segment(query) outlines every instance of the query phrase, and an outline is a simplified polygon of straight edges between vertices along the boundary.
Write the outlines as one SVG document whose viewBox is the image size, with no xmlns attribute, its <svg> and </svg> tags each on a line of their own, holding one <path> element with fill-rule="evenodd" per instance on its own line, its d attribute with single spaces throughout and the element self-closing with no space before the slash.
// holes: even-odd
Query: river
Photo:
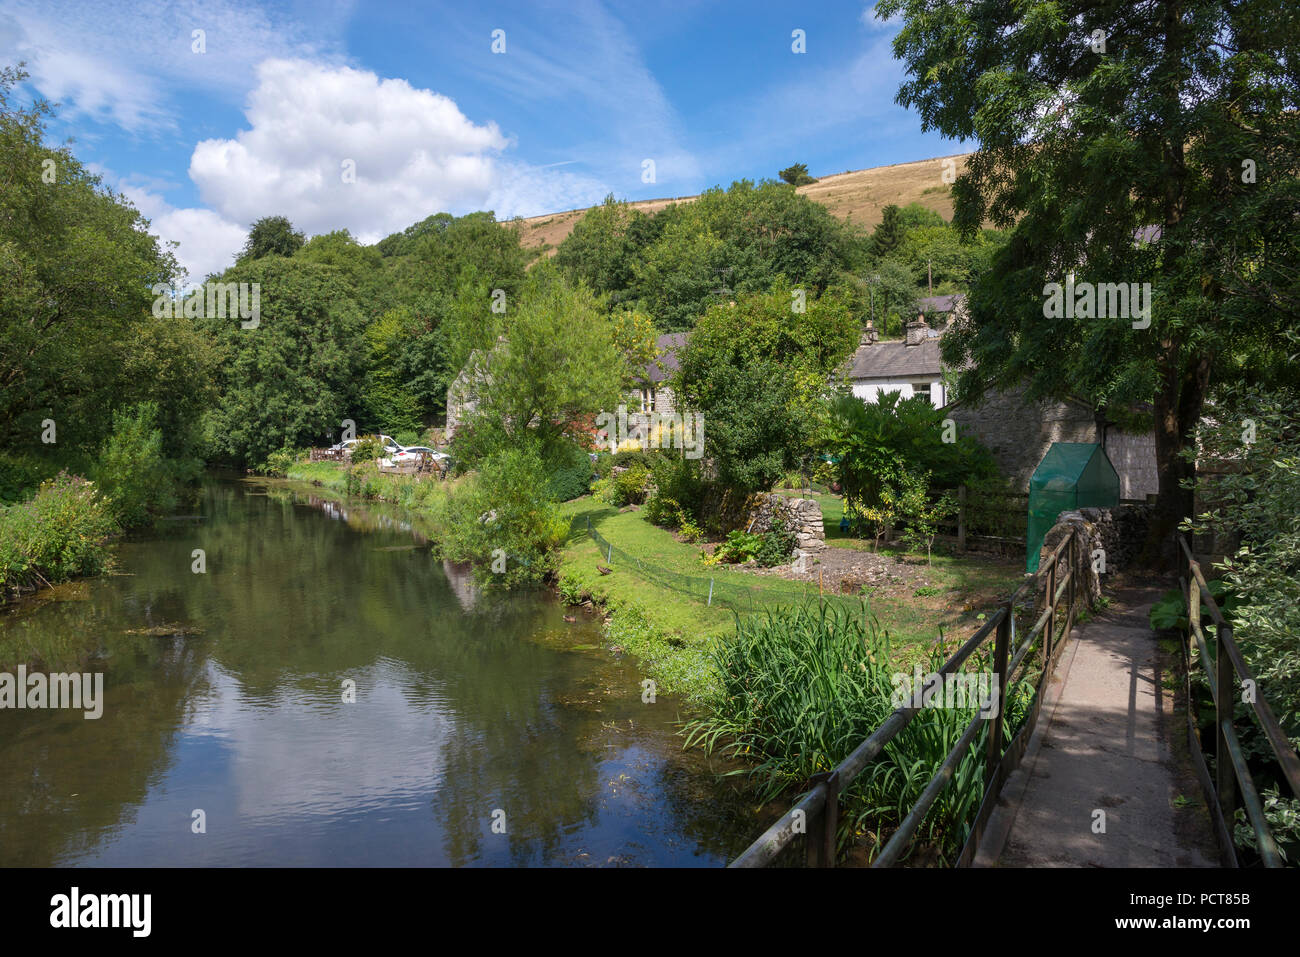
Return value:
<svg viewBox="0 0 1300 957">
<path fill-rule="evenodd" d="M 500 594 L 476 590 L 466 573 L 433 557 L 417 517 L 390 508 L 332 503 L 284 482 L 223 479 L 206 483 L 200 508 L 118 546 L 116 574 L 56 589 L 0 613 L 0 652 L 8 662 L 28 648 L 51 649 L 42 668 L 104 673 L 103 715 L 88 721 L 79 710 L 0 710 L 0 865 L 205 866 L 720 866 L 763 830 L 753 805 L 698 752 L 682 752 L 681 704 L 667 695 L 643 704 L 640 670 L 603 647 L 598 617 L 568 611 L 546 592 Z M 197 548 L 206 568 L 195 571 Z"/>
</svg>

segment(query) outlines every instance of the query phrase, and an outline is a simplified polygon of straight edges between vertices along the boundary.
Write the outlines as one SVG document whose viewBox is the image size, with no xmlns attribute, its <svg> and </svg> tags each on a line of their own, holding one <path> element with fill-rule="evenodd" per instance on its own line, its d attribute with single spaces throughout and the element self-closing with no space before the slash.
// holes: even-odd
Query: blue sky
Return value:
<svg viewBox="0 0 1300 957">
<path fill-rule="evenodd" d="M 903 76 L 889 45 L 898 27 L 875 20 L 869 3 L 652 2 L 356 3 L 328 0 L 255 4 L 239 0 L 179 3 L 0 0 L 0 61 L 27 60 L 30 91 L 62 104 L 50 140 L 75 139 L 75 154 L 134 201 L 196 279 L 229 263 L 254 218 L 282 212 L 309 235 L 343 227 L 367 243 L 439 211 L 495 210 L 501 219 L 591 205 L 610 193 L 630 199 L 694 194 L 711 185 L 768 177 L 794 162 L 805 162 L 814 176 L 966 151 L 961 145 L 921 131 L 919 119 L 892 102 Z M 795 29 L 804 31 L 806 53 L 792 51 Z M 492 52 L 497 30 L 504 32 L 504 52 Z M 645 182 L 646 160 L 653 161 L 654 182 Z"/>
</svg>

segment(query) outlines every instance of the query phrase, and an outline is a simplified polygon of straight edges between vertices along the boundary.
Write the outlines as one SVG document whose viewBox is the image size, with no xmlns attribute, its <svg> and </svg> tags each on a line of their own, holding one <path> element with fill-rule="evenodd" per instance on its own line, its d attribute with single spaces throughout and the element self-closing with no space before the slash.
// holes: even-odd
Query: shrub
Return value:
<svg viewBox="0 0 1300 957">
<path fill-rule="evenodd" d="M 595 483 L 594 490 L 599 498 L 617 507 L 621 507 L 631 504 L 640 504 L 645 503 L 653 475 L 645 465 L 636 464 L 620 472 L 615 472 Z"/>
<path fill-rule="evenodd" d="M 484 581 L 508 586 L 541 581 L 554 573 L 557 549 L 567 536 L 569 527 L 548 495 L 542 458 L 529 450 L 513 449 L 491 455 L 481 463 L 478 473 L 451 497 L 441 519 L 445 555 L 455 561 L 474 561 Z"/>
<path fill-rule="evenodd" d="M 260 474 L 278 477 L 285 477 L 290 469 L 302 458 L 302 453 L 298 450 L 286 446 L 278 451 L 272 452 L 261 466 L 257 467 L 256 471 Z"/>
<path fill-rule="evenodd" d="M 124 527 L 140 524 L 147 520 L 151 512 L 174 510 L 177 504 L 177 482 L 172 463 L 163 456 L 163 433 L 156 426 L 158 410 L 154 403 L 143 403 L 128 410 L 115 412 L 113 418 L 114 427 L 102 450 L 95 472 L 99 487 L 108 499 L 115 518 Z"/>
<path fill-rule="evenodd" d="M 29 501 L 0 510 L 0 589 L 8 590 L 43 580 L 50 584 L 75 577 L 102 573 L 109 564 L 109 541 L 118 528 L 111 505 L 90 481 L 63 473 L 44 482 Z"/>
<path fill-rule="evenodd" d="M 385 452 L 382 442 L 377 435 L 362 436 L 352 447 L 349 459 L 354 463 L 365 463 L 372 462 L 384 456 Z"/>
<path fill-rule="evenodd" d="M 755 558 L 759 566 L 772 567 L 787 562 L 795 549 L 796 537 L 792 532 L 788 531 L 779 516 L 774 516 L 770 529 L 761 535 L 761 542 Z"/>
<path fill-rule="evenodd" d="M 591 487 L 593 468 L 589 453 L 577 446 L 565 444 L 553 454 L 547 464 L 549 471 L 548 488 L 550 496 L 554 501 L 565 502 L 587 494 Z"/>
</svg>

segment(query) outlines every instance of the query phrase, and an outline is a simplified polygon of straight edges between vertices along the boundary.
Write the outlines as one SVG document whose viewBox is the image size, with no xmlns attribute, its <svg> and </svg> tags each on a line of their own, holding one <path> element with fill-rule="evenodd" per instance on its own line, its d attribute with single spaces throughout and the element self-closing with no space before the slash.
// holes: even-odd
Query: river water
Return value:
<svg viewBox="0 0 1300 957">
<path fill-rule="evenodd" d="M 61 588 L 0 614 L 0 654 L 10 672 L 25 649 L 45 649 L 43 669 L 104 673 L 103 717 L 88 721 L 79 710 L 0 710 L 0 865 L 711 866 L 723 865 L 763 829 L 754 807 L 697 752 L 682 752 L 679 703 L 664 695 L 643 704 L 640 670 L 602 647 L 599 619 L 580 611 L 575 623 L 548 593 L 484 594 L 462 572 L 433 557 L 416 518 L 393 509 L 326 502 L 283 482 L 216 481 L 207 484 L 198 513 L 118 546 L 118 574 Z M 206 571 L 195 573 L 194 549 L 203 549 Z"/>
</svg>

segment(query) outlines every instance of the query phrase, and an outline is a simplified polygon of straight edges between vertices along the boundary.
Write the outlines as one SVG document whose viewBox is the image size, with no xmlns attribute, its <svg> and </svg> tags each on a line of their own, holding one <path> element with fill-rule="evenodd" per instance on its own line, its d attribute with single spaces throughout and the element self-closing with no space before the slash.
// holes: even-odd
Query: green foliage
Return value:
<svg viewBox="0 0 1300 957">
<path fill-rule="evenodd" d="M 908 73 L 897 102 L 918 112 L 925 128 L 979 145 L 953 186 L 954 224 L 969 238 L 988 220 L 1011 233 L 972 284 L 968 320 L 943 339 L 945 363 L 962 371 L 958 394 L 978 395 L 987 388 L 1028 386 L 1028 397 L 1082 395 L 1100 407 L 1151 403 L 1161 492 L 1148 543 L 1151 560 L 1173 559 L 1166 544 L 1179 519 L 1192 515 L 1192 465 L 1178 455 L 1188 444 L 1215 382 L 1285 382 L 1294 377 L 1292 319 L 1300 302 L 1300 246 L 1294 242 L 1294 217 L 1300 206 L 1300 89 L 1293 66 L 1297 47 L 1293 4 L 1277 0 L 1240 5 L 1220 0 L 1193 0 L 1176 8 L 1142 5 L 1127 12 L 1120 40 L 1111 7 L 1075 0 L 1060 2 L 931 4 L 928 0 L 882 0 L 877 15 L 903 20 L 893 48 Z M 1076 318 L 1046 315 L 1047 282 L 1064 283 L 1069 269 L 1080 283 L 1151 283 L 1151 308 L 1147 317 Z M 1111 38 L 1105 55 L 1091 54 L 1082 44 L 1095 30 Z M 1155 226 L 1158 240 L 1134 242 L 1140 230 Z"/>
<path fill-rule="evenodd" d="M 1234 636 L 1259 681 L 1259 688 L 1292 738 L 1300 737 L 1300 398 L 1294 393 L 1249 389 L 1224 396 L 1215 411 L 1214 422 L 1203 422 L 1196 439 L 1202 461 L 1222 463 L 1226 468 L 1207 468 L 1198 481 L 1198 498 L 1209 506 L 1185 527 L 1199 533 L 1212 533 L 1223 541 L 1239 540 L 1240 544 L 1216 570 L 1230 596 L 1224 603 L 1234 622 Z"/>
<path fill-rule="evenodd" d="M 762 567 L 772 567 L 788 562 L 795 548 L 796 540 L 794 533 L 788 530 L 780 517 L 776 516 L 772 519 L 771 527 L 761 535 L 761 543 L 754 560 Z"/>
<path fill-rule="evenodd" d="M 125 528 L 147 522 L 150 514 L 174 510 L 178 501 L 175 476 L 172 466 L 163 455 L 163 434 L 156 426 L 158 410 L 153 403 L 145 403 L 132 409 L 115 412 L 113 432 L 106 441 L 96 467 L 96 481 L 118 523 Z"/>
<path fill-rule="evenodd" d="M 905 231 L 899 219 L 899 207 L 895 204 L 888 204 L 882 210 L 882 221 L 875 229 L 871 238 L 871 254 L 879 259 L 889 255 L 902 243 Z"/>
<path fill-rule="evenodd" d="M 556 451 L 551 460 L 547 463 L 548 479 L 548 491 L 552 501 L 565 502 L 586 494 L 590 489 L 594 470 L 588 451 L 576 445 L 562 445 Z"/>
<path fill-rule="evenodd" d="M 782 181 L 793 186 L 800 186 L 814 183 L 818 181 L 809 175 L 806 164 L 797 163 L 779 172 L 779 176 Z"/>
<path fill-rule="evenodd" d="M 898 680 L 888 633 L 881 631 L 874 619 L 826 606 L 807 605 L 738 621 L 735 637 L 713 645 L 712 656 L 722 684 L 711 716 L 687 724 L 688 745 L 717 749 L 751 763 L 746 773 L 754 783 L 760 803 L 806 788 L 809 778 L 834 769 L 893 712 Z M 974 708 L 923 708 L 842 795 L 840 846 L 845 847 L 865 826 L 876 830 L 898 822 L 917 799 L 975 714 Z M 933 839 L 949 854 L 959 848 L 983 790 L 982 738 L 977 740 L 922 826 L 922 836 Z M 930 652 L 927 671 L 936 671 L 944 652 L 938 647 Z"/>
<path fill-rule="evenodd" d="M 648 217 L 610 199 L 588 212 L 557 250 L 556 263 L 572 280 L 584 279 L 597 291 L 609 294 L 609 304 L 626 303 L 645 311 L 663 331 L 690 329 L 711 305 L 729 302 L 742 294 L 763 293 L 782 275 L 814 298 L 835 284 L 864 260 L 863 244 L 852 228 L 836 219 L 825 207 L 802 196 L 783 183 L 739 181 L 726 190 L 711 188 L 690 204 L 675 204 Z"/>
<path fill-rule="evenodd" d="M 354 464 L 358 465 L 371 463 L 380 458 L 385 457 L 386 451 L 382 441 L 378 435 L 362 435 L 351 448 L 350 455 L 350 461 Z"/>
<path fill-rule="evenodd" d="M 722 563 L 731 564 L 746 563 L 755 560 L 763 546 L 763 536 L 739 529 L 734 529 L 728 533 L 726 539 L 718 545 L 711 555 L 702 553 L 702 561 L 707 565 Z"/>
<path fill-rule="evenodd" d="M 541 581 L 553 573 L 557 560 L 556 551 L 568 535 L 568 526 L 548 496 L 544 463 L 536 453 L 525 449 L 511 449 L 493 455 L 481 463 L 480 470 L 452 495 L 440 522 L 444 553 L 454 561 L 473 561 L 483 581 L 508 587 Z"/>
<path fill-rule="evenodd" d="M 24 109 L 13 94 L 27 74 L 19 68 L 0 67 L 0 171 L 0 295 L 0 446 L 7 454 L 42 461 L 35 474 L 49 476 L 66 466 L 86 470 L 112 426 L 114 410 L 144 401 L 156 401 L 167 454 L 179 457 L 192 437 L 193 422 L 209 395 L 206 362 L 208 347 L 186 318 L 154 319 L 152 286 L 176 282 L 181 274 L 174 258 L 149 231 L 149 224 L 130 203 L 103 185 L 67 148 L 46 148 L 45 125 L 53 110 L 41 100 Z M 57 441 L 50 445 L 41 441 L 46 419 L 57 423 Z"/>
<path fill-rule="evenodd" d="M 303 452 L 287 447 L 271 453 L 266 460 L 257 470 L 260 474 L 277 477 L 286 477 L 291 468 L 303 459 Z"/>
<path fill-rule="evenodd" d="M 766 294 L 740 296 L 734 305 L 715 306 L 702 318 L 679 356 L 680 369 L 673 381 L 681 406 L 704 415 L 705 455 L 716 465 L 718 482 L 743 494 L 767 490 L 785 473 L 815 450 L 815 438 L 823 415 L 821 399 L 828 375 L 851 353 L 857 342 L 857 323 L 843 296 L 837 293 L 804 300 L 805 311 L 797 314 L 795 290 L 778 282 Z"/>
<path fill-rule="evenodd" d="M 944 424 L 944 414 L 918 395 L 902 400 L 897 392 L 881 394 L 875 403 L 866 403 L 850 394 L 839 394 L 829 401 L 830 420 L 825 435 L 825 449 L 838 460 L 839 475 L 846 501 L 860 510 L 885 506 L 882 491 L 886 484 L 902 482 L 901 475 L 928 475 L 931 485 L 941 490 L 954 489 L 961 484 L 990 479 L 998 475 L 996 463 L 990 452 L 971 436 L 949 433 Z M 944 441 L 946 433 L 956 441 Z"/>
<path fill-rule="evenodd" d="M 303 247 L 305 241 L 303 232 L 295 230 L 286 216 L 268 216 L 260 219 L 250 227 L 248 238 L 236 262 L 249 261 L 272 255 L 290 257 Z"/>
<path fill-rule="evenodd" d="M 596 483 L 598 497 L 618 507 L 644 503 L 652 480 L 652 471 L 642 464 L 634 464 L 621 471 L 612 472 L 609 476 Z"/>
<path fill-rule="evenodd" d="M 932 501 L 928 492 L 929 478 L 928 474 L 905 484 L 899 503 L 899 513 L 906 523 L 902 541 L 919 551 L 923 546 L 927 556 L 927 565 L 931 560 L 931 552 L 940 521 L 956 513 L 957 505 L 955 496 L 950 492 L 945 492 Z"/>
<path fill-rule="evenodd" d="M 533 270 L 522 294 L 504 316 L 504 338 L 496 341 L 490 349 L 471 352 L 465 373 L 478 402 L 453 439 L 454 457 L 469 466 L 503 449 L 528 446 L 549 459 L 557 445 L 572 441 L 565 436 L 579 434 L 600 410 L 616 408 L 627 373 L 626 359 L 617 342 L 618 326 L 586 286 L 570 287 L 554 269 L 544 264 Z"/>
<path fill-rule="evenodd" d="M 19 588 L 40 584 L 54 584 L 74 577 L 99 574 L 108 567 L 110 560 L 109 542 L 118 529 L 109 503 L 90 481 L 61 472 L 57 477 L 43 482 L 32 498 L 24 503 L 0 509 L 0 599 Z"/>
</svg>

